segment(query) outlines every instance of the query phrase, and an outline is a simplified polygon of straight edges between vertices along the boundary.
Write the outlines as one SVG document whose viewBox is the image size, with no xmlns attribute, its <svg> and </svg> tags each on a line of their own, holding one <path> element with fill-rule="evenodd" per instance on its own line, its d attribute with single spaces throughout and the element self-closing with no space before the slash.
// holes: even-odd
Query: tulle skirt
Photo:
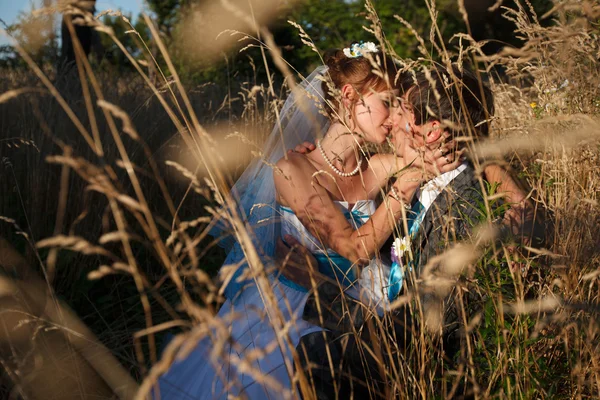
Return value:
<svg viewBox="0 0 600 400">
<path fill-rule="evenodd" d="M 211 354 L 215 348 L 214 340 L 206 337 L 200 341 L 196 347 L 185 359 L 175 362 L 166 374 L 159 379 L 160 399 L 225 399 L 230 396 L 252 399 L 280 399 L 288 397 L 291 390 L 290 374 L 294 370 L 292 351 L 298 344 L 301 337 L 323 329 L 302 320 L 302 314 L 308 295 L 304 290 L 288 285 L 271 276 L 271 282 L 277 301 L 278 312 L 282 314 L 283 323 L 290 323 L 289 342 L 282 339 L 278 341 L 277 333 L 270 323 L 266 305 L 256 285 L 250 285 L 232 302 L 227 300 L 218 313 L 218 317 L 229 322 L 229 333 L 231 341 L 227 340 L 216 358 Z M 274 387 L 247 370 L 252 370 L 274 383 Z M 256 358 L 247 365 L 241 365 L 236 360 L 248 360 L 249 355 Z"/>
</svg>

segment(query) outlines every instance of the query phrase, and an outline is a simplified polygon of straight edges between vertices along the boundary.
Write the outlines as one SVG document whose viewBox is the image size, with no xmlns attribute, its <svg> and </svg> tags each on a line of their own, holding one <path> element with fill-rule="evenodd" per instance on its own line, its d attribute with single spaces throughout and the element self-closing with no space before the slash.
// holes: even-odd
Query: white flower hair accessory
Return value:
<svg viewBox="0 0 600 400">
<path fill-rule="evenodd" d="M 362 43 L 356 43 L 352 44 L 349 48 L 344 48 L 343 53 L 349 58 L 356 58 L 361 57 L 368 53 L 375 53 L 379 51 L 378 47 L 372 42 L 368 42 Z"/>
</svg>

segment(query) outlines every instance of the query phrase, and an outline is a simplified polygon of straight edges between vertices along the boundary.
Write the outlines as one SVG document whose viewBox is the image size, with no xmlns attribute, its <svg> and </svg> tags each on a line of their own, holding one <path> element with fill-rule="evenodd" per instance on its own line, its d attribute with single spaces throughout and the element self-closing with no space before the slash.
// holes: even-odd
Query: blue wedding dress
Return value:
<svg viewBox="0 0 600 400">
<path fill-rule="evenodd" d="M 280 339 L 268 319 L 266 305 L 256 284 L 247 285 L 235 298 L 224 303 L 217 316 L 227 327 L 229 338 L 222 337 L 213 330 L 213 338 L 204 337 L 187 357 L 174 363 L 169 370 L 159 381 L 161 399 L 225 399 L 231 396 L 251 399 L 282 399 L 291 397 L 292 385 L 290 378 L 294 371 L 292 352 L 303 336 L 323 329 L 302 320 L 302 314 L 308 295 L 305 289 L 281 276 L 270 274 L 269 279 L 276 297 L 278 308 L 286 327 L 289 341 Z M 279 206 L 282 236 L 288 234 L 293 235 L 318 259 L 320 272 L 338 281 L 357 295 L 364 270 L 358 278 L 352 270 L 350 262 L 329 249 L 325 250 L 300 222 L 296 215 L 287 207 Z M 355 229 L 359 228 L 377 209 L 373 200 L 358 201 L 350 210 L 346 202 L 335 202 Z M 223 349 L 217 355 L 210 354 L 217 348 Z M 260 379 L 263 374 L 271 384 Z M 247 360 L 241 365 L 238 360 Z"/>
</svg>

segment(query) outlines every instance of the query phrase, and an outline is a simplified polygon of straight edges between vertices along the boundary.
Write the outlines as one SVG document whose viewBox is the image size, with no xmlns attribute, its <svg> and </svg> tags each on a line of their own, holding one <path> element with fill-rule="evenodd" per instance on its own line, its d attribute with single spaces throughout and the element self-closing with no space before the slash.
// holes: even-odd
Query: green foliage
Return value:
<svg viewBox="0 0 600 400">
<path fill-rule="evenodd" d="M 134 57 L 143 55 L 145 52 L 143 48 L 142 40 L 148 44 L 150 41 L 150 33 L 141 16 L 136 19 L 133 28 L 138 32 L 140 36 L 132 32 L 126 33 L 131 30 L 131 26 L 124 21 L 121 17 L 117 16 L 105 15 L 102 19 L 102 23 L 113 29 L 116 37 L 121 41 L 123 45 Z M 107 35 L 101 33 L 100 38 L 103 51 L 103 60 L 120 69 L 121 68 L 132 69 L 125 55 L 113 40 Z M 133 20 L 131 15 L 126 16 L 131 22 Z"/>
<path fill-rule="evenodd" d="M 378 41 L 366 28 L 371 28 L 364 1 L 348 0 L 307 0 L 292 7 L 283 2 L 281 11 L 276 18 L 269 22 L 269 28 L 282 52 L 283 57 L 293 68 L 301 73 L 308 73 L 321 62 L 320 57 L 309 47 L 303 44 L 296 28 L 289 24 L 288 20 L 298 23 L 307 33 L 321 52 L 333 48 L 343 48 L 356 41 Z M 181 31 L 182 17 L 188 13 L 189 7 L 199 8 L 208 3 L 204 0 L 199 2 L 168 0 L 150 0 L 148 4 L 161 31 L 175 65 L 180 75 L 185 81 L 197 83 L 209 81 L 226 85 L 232 78 L 232 70 L 241 77 L 257 75 L 259 79 L 266 78 L 261 52 L 255 47 L 248 47 L 240 54 L 238 48 L 257 43 L 251 39 L 243 40 L 237 48 L 229 49 L 216 59 L 197 57 L 204 52 L 198 49 L 206 44 L 202 41 L 195 42 L 196 52 L 183 44 L 186 33 Z M 418 58 L 423 52 L 432 53 L 434 48 L 419 49 L 419 41 L 415 38 L 415 34 L 426 39 L 433 35 L 438 43 L 443 43 L 452 54 L 459 42 L 451 39 L 457 32 L 466 32 L 466 26 L 454 0 L 437 0 L 435 10 L 430 10 L 426 2 L 419 0 L 408 0 L 400 5 L 394 0 L 374 0 L 373 4 L 385 36 L 385 41 L 400 58 Z M 513 23 L 501 17 L 499 12 L 486 14 L 485 18 L 472 22 L 473 35 L 478 39 L 498 39 L 488 46 L 491 52 L 498 50 L 500 44 L 519 45 L 520 41 L 512 35 L 513 29 L 508 26 Z M 121 24 L 113 18 L 105 22 L 116 30 L 118 37 L 123 38 L 125 28 L 115 26 Z M 547 11 L 550 0 L 538 0 L 532 3 L 535 10 Z M 132 38 L 123 39 L 128 49 L 135 50 Z M 432 13 L 436 14 L 437 30 L 432 31 Z M 111 56 L 113 63 L 125 62 L 121 56 Z M 268 68 L 272 71 L 277 70 L 268 57 Z M 110 43 L 105 43 L 105 48 L 111 48 L 110 54 L 116 54 Z M 146 32 L 145 28 L 135 25 L 139 32 Z M 508 2 L 506 6 L 515 7 L 514 2 Z M 255 60 L 254 65 L 250 64 L 249 59 Z"/>
<path fill-rule="evenodd" d="M 168 32 L 174 27 L 179 20 L 180 16 L 180 11 L 190 4 L 191 0 L 147 0 L 150 10 L 155 14 L 157 23 L 159 27 Z"/>
<path fill-rule="evenodd" d="M 473 332 L 470 339 L 474 343 L 472 358 L 475 365 L 475 379 L 481 387 L 487 387 L 489 393 L 503 394 L 509 398 L 525 394 L 525 398 L 552 397 L 569 378 L 564 357 L 553 357 L 547 358 L 536 353 L 541 349 L 547 348 L 549 342 L 555 339 L 548 335 L 536 335 L 536 326 L 541 316 L 534 314 L 522 314 L 510 312 L 508 304 L 517 304 L 527 299 L 530 295 L 523 288 L 519 270 L 511 273 L 506 259 L 496 254 L 489 248 L 487 253 L 481 258 L 477 266 L 473 282 L 472 293 L 468 306 L 470 315 L 480 314 L 481 318 L 477 328 Z"/>
<path fill-rule="evenodd" d="M 526 264 L 529 271 L 540 270 L 539 262 L 521 257 L 516 253 L 510 254 L 510 260 L 504 249 L 498 244 L 489 244 L 475 266 L 474 275 L 468 280 L 465 299 L 466 313 L 471 321 L 479 321 L 467 338 L 472 344 L 469 357 L 477 368 L 473 368 L 474 381 L 490 393 L 510 398 L 540 398 L 551 397 L 562 390 L 561 386 L 568 378 L 567 360 L 563 355 L 553 358 L 546 358 L 536 353 L 539 349 L 547 348 L 549 341 L 554 340 L 548 335 L 539 335 L 539 329 L 536 325 L 543 316 L 516 312 L 510 310 L 511 305 L 533 300 L 536 296 L 535 290 L 524 286 L 522 269 Z M 488 199 L 488 208 L 483 201 L 476 202 L 477 217 L 471 221 L 474 226 L 487 220 L 489 208 L 492 220 L 500 219 L 510 205 L 495 196 L 498 192 L 499 182 L 485 183 L 485 189 Z"/>
<path fill-rule="evenodd" d="M 457 39 L 451 40 L 454 35 L 461 32 L 467 32 L 467 27 L 458 9 L 457 2 L 453 0 L 439 0 L 435 2 L 436 10 L 430 10 L 426 2 L 419 0 L 406 0 L 400 4 L 394 0 L 374 0 L 372 2 L 379 19 L 386 40 L 399 57 L 406 58 L 416 58 L 422 55 L 418 49 L 419 43 L 415 37 L 415 33 L 426 40 L 433 35 L 437 42 L 445 44 L 448 51 L 452 52 L 458 45 Z M 290 14 L 289 19 L 299 23 L 309 35 L 321 51 L 331 48 L 344 47 L 355 41 L 375 40 L 372 34 L 366 31 L 365 27 L 370 27 L 370 22 L 366 19 L 367 13 L 363 1 L 333 0 L 306 0 Z M 494 13 L 487 12 L 480 18 L 470 21 L 471 31 L 476 40 L 492 39 L 487 48 L 489 53 L 493 53 L 503 45 L 516 46 L 522 45 L 521 40 L 514 35 L 514 23 L 502 17 L 502 9 Z M 295 48 L 294 62 L 302 67 L 315 62 L 314 54 L 308 47 Z M 552 5 L 551 0 L 538 0 L 532 2 L 533 9 L 540 14 L 548 11 Z M 432 15 L 436 16 L 437 30 L 432 31 Z M 505 2 L 505 7 L 516 8 L 514 1 Z M 424 50 L 431 53 L 433 49 L 429 48 Z M 408 25 L 401 23 L 400 19 L 404 20 Z"/>
</svg>

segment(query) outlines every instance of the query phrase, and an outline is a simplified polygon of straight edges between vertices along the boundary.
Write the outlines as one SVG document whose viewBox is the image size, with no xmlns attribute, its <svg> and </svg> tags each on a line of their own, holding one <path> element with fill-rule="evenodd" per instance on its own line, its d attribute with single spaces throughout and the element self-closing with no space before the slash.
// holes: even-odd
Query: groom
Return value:
<svg viewBox="0 0 600 400">
<path fill-rule="evenodd" d="M 360 302 L 342 293 L 338 285 L 310 276 L 305 268 L 282 268 L 282 274 L 309 288 L 317 279 L 318 287 L 308 298 L 303 315 L 304 319 L 326 328 L 328 332 L 317 332 L 303 337 L 297 348 L 303 369 L 312 380 L 318 398 L 345 398 L 360 393 L 370 397 L 376 396 L 387 397 L 385 379 L 381 365 L 397 362 L 401 357 L 390 353 L 379 340 L 382 335 L 394 337 L 394 343 L 400 351 L 404 350 L 410 341 L 412 329 L 418 324 L 406 305 L 387 313 L 390 324 L 382 331 L 381 327 L 373 329 L 377 324 Z M 493 114 L 493 95 L 488 86 L 480 81 L 472 71 L 455 67 L 450 71 L 437 65 L 427 73 L 420 72 L 406 77 L 401 83 L 400 106 L 396 118 L 393 142 L 399 155 L 408 161 L 419 157 L 423 148 L 429 144 L 438 142 L 441 136 L 449 133 L 456 142 L 466 144 L 474 137 L 488 136 L 489 119 Z M 456 276 L 449 276 L 444 261 L 453 256 L 437 257 L 451 247 L 451 242 L 467 239 L 483 214 L 481 208 L 485 203 L 481 183 L 472 165 L 467 161 L 456 169 L 430 180 L 417 189 L 406 226 L 411 237 L 412 258 L 407 253 L 404 262 L 421 282 L 435 277 L 451 282 Z M 451 286 L 445 291 L 428 284 L 408 285 L 408 294 L 418 299 L 425 318 L 420 323 L 434 325 L 437 316 L 438 331 L 442 331 L 446 356 L 456 352 L 461 340 L 458 310 L 452 303 Z M 292 263 L 299 265 L 311 257 L 293 238 L 286 238 L 287 243 L 293 246 Z M 290 252 L 281 242 L 279 252 Z"/>
</svg>

